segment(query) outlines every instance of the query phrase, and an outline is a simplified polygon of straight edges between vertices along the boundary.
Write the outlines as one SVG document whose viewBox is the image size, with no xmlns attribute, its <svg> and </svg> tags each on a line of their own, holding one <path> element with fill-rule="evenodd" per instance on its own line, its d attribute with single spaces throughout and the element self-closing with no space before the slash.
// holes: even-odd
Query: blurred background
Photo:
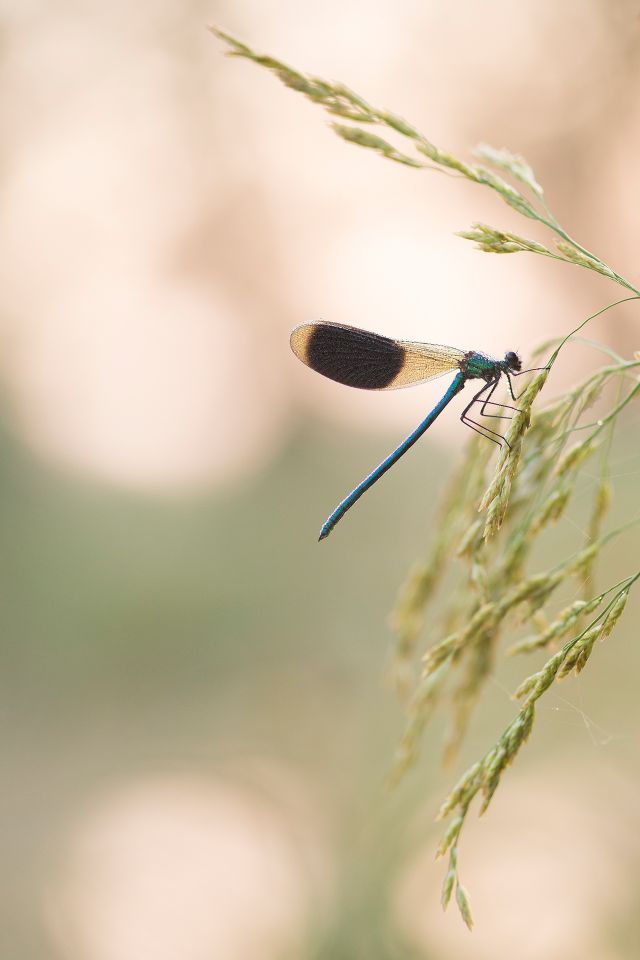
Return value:
<svg viewBox="0 0 640 960">
<path fill-rule="evenodd" d="M 495 1 L 270 2 L 4 0 L 0 5 L 2 102 L 0 515 L 2 740 L 0 954 L 30 960 L 211 960 L 488 958 L 621 960 L 638 956 L 640 892 L 637 599 L 582 677 L 544 698 L 533 739 L 505 779 L 487 816 L 466 831 L 461 868 L 478 924 L 473 936 L 438 904 L 444 865 L 434 862 L 436 808 L 462 769 L 489 747 L 515 709 L 508 696 L 523 663 L 496 675 L 457 770 L 440 769 L 440 727 L 428 734 L 420 767 L 392 794 L 382 784 L 404 721 L 384 678 L 390 643 L 387 614 L 410 563 L 427 551 L 436 498 L 466 433 L 452 412 L 353 512 L 327 543 L 316 544 L 318 527 L 338 501 L 421 419 L 442 392 L 442 383 L 386 394 L 351 391 L 312 374 L 289 353 L 288 331 L 301 320 L 324 319 L 500 355 L 560 334 L 623 293 L 602 278 L 534 256 L 486 257 L 453 235 L 478 220 L 538 237 L 534 227 L 473 185 L 395 165 L 340 142 L 327 128 L 326 116 L 250 63 L 224 59 L 222 45 L 204 29 L 211 21 L 302 70 L 343 81 L 370 100 L 406 116 L 439 145 L 463 155 L 480 140 L 526 155 L 561 223 L 620 272 L 637 280 L 640 122 L 640 8 L 633 0 Z M 633 406 L 621 427 L 613 456 L 618 515 L 637 513 L 639 411 Z M 640 347 L 637 310 L 622 306 L 589 331 L 627 356 Z M 567 349 L 547 389 L 549 397 L 601 360 L 586 346 Z M 582 524 L 579 496 L 548 542 L 551 555 Z M 637 564 L 639 536 L 629 533 L 612 561 L 622 576 Z"/>
</svg>

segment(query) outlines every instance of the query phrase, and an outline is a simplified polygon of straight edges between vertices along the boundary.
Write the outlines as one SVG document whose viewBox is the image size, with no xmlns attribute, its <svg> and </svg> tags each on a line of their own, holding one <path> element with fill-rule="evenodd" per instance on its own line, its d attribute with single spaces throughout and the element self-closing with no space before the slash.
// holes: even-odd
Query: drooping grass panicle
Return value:
<svg viewBox="0 0 640 960">
<path fill-rule="evenodd" d="M 492 190 L 509 206 L 526 218 L 537 221 L 556 235 L 558 252 L 554 254 L 547 248 L 537 249 L 533 246 L 516 248 L 553 257 L 597 272 L 638 294 L 638 289 L 572 238 L 551 213 L 544 199 L 543 190 L 526 160 L 503 149 L 497 149 L 483 143 L 475 153 L 488 164 L 506 173 L 532 195 L 532 199 L 501 176 L 484 166 L 466 162 L 438 147 L 413 124 L 391 111 L 375 107 L 343 83 L 333 82 L 301 72 L 273 56 L 261 54 L 221 29 L 211 25 L 210 32 L 229 47 L 229 55 L 247 59 L 272 72 L 289 88 L 302 94 L 333 116 L 349 121 L 349 125 L 337 122 L 330 124 L 335 133 L 348 142 L 374 151 L 388 159 L 413 168 L 433 168 L 452 173 Z M 419 156 L 414 156 L 396 148 L 393 144 L 367 129 L 375 124 L 408 141 Z M 498 249 L 492 252 L 516 252 Z"/>
<path fill-rule="evenodd" d="M 513 696 L 523 700 L 522 708 L 507 727 L 495 745 L 463 775 L 441 806 L 437 819 L 442 819 L 454 815 L 437 849 L 437 855 L 442 856 L 450 849 L 450 861 L 443 888 L 443 903 L 448 902 L 453 885 L 458 882 L 457 867 L 458 842 L 471 804 L 477 795 L 481 794 L 480 815 L 486 811 L 505 771 L 511 764 L 531 733 L 535 718 L 535 704 L 555 682 L 574 670 L 577 674 L 583 669 L 590 656 L 596 639 L 603 639 L 611 633 L 625 608 L 631 585 L 640 577 L 640 571 L 633 577 L 628 579 L 613 599 L 589 626 L 552 656 L 538 672 L 524 679 Z"/>
<path fill-rule="evenodd" d="M 534 728 L 536 702 L 565 677 L 580 673 L 592 656 L 596 643 L 614 632 L 640 574 L 640 569 L 600 592 L 595 587 L 596 559 L 610 556 L 616 537 L 640 521 L 640 516 L 613 530 L 605 529 L 614 486 L 609 465 L 613 431 L 628 405 L 640 394 L 640 351 L 631 360 L 580 335 L 589 322 L 623 304 L 640 300 L 640 290 L 571 236 L 550 211 L 543 188 L 530 165 L 522 156 L 484 144 L 475 149 L 476 161 L 467 162 L 438 147 L 413 124 L 391 111 L 376 107 L 345 85 L 306 74 L 269 55 L 262 54 L 214 26 L 210 29 L 228 48 L 230 55 L 253 61 L 330 114 L 332 130 L 342 139 L 410 169 L 431 169 L 484 186 L 529 222 L 526 231 L 502 230 L 479 220 L 459 235 L 487 253 L 530 253 L 592 271 L 633 293 L 585 317 L 565 335 L 539 347 L 531 366 L 540 365 L 519 397 L 491 478 L 486 480 L 494 445 L 474 436 L 449 484 L 427 557 L 416 562 L 400 592 L 391 620 L 396 640 L 391 674 L 406 706 L 407 722 L 390 778 L 395 784 L 416 761 L 424 729 L 436 710 L 449 708 L 451 721 L 444 755 L 451 760 L 457 751 L 497 661 L 503 636 L 508 637 L 508 655 L 547 651 L 547 661 L 520 682 L 515 694 L 522 706 L 492 747 L 462 775 L 441 806 L 439 818 L 451 817 L 436 854 L 449 857 L 442 890 L 443 908 L 454 898 L 466 926 L 473 926 L 468 896 L 460 881 L 458 865 L 459 843 L 469 810 L 478 795 L 481 813 L 487 809 L 507 767 L 513 762 Z M 606 354 L 607 362 L 552 400 L 539 394 L 570 342 L 579 340 Z M 538 560 L 552 528 L 576 509 L 576 488 L 598 457 L 599 470 L 580 494 L 581 538 L 551 567 Z M 527 236 L 534 222 L 544 235 L 540 239 Z M 589 422 L 586 413 L 597 403 L 599 418 Z M 616 383 L 618 396 L 610 403 L 611 386 Z"/>
<path fill-rule="evenodd" d="M 456 754 L 484 686 L 494 667 L 500 638 L 510 624 L 535 623 L 538 630 L 509 645 L 508 653 L 528 653 L 565 643 L 540 670 L 525 679 L 517 691 L 524 699 L 523 708 L 495 746 L 453 790 L 441 812 L 455 812 L 456 827 L 443 843 L 446 848 L 455 834 L 455 864 L 462 825 L 472 798 L 480 791 L 485 810 L 501 780 L 502 774 L 532 731 L 536 701 L 558 680 L 585 667 L 598 637 L 615 626 L 635 578 L 629 578 L 599 594 L 584 592 L 597 557 L 635 520 L 603 535 L 601 528 L 610 497 L 610 480 L 601 478 L 595 487 L 590 515 L 594 517 L 590 535 L 577 550 L 548 569 L 525 574 L 525 567 L 534 545 L 550 523 L 561 518 L 583 470 L 598 452 L 606 456 L 610 433 L 603 444 L 602 437 L 635 394 L 637 383 L 619 395 L 610 412 L 594 423 L 585 437 L 571 443 L 575 426 L 607 382 L 615 376 L 623 384 L 628 362 L 612 365 L 535 413 L 527 434 L 524 420 L 515 427 L 524 434 L 515 469 L 509 474 L 511 506 L 504 514 L 500 535 L 484 540 L 476 517 L 461 533 L 454 563 L 465 568 L 472 590 L 454 591 L 458 629 L 429 645 L 423 658 L 423 682 L 437 675 L 438 696 L 429 700 L 429 710 L 422 713 L 419 698 L 414 701 L 406 735 L 412 750 L 404 754 L 403 774 L 415 760 L 424 728 L 437 706 L 446 704 L 446 687 L 453 688 L 449 700 L 452 717 L 444 756 L 448 761 Z M 549 622 L 541 615 L 558 590 L 572 579 L 584 597 L 565 604 Z M 502 494 L 506 466 L 514 459 L 513 451 L 503 450 L 483 501 L 490 506 Z M 450 897 L 457 883 L 457 870 L 449 867 L 444 881 Z M 619 604 L 613 617 L 613 602 Z M 539 391 L 540 381 L 531 393 Z"/>
</svg>

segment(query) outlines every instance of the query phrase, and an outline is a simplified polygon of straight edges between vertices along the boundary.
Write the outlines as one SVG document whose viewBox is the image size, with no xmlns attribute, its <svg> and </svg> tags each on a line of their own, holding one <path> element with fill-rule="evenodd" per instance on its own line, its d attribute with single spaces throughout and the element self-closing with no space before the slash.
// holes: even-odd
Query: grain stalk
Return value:
<svg viewBox="0 0 640 960">
<path fill-rule="evenodd" d="M 477 221 L 457 234 L 485 253 L 537 255 L 594 272 L 632 293 L 584 319 L 561 339 L 521 393 L 491 478 L 486 477 L 493 446 L 473 436 L 447 490 L 429 555 L 415 563 L 399 596 L 392 618 L 396 641 L 392 672 L 396 686 L 407 705 L 407 724 L 390 778 L 395 782 L 416 762 L 423 731 L 436 709 L 451 705 L 451 726 L 444 753 L 449 762 L 455 757 L 495 663 L 502 633 L 527 624 L 531 632 L 507 648 L 507 655 L 530 654 L 560 645 L 538 670 L 527 676 L 513 693 L 521 708 L 493 745 L 460 779 L 440 808 L 439 819 L 451 818 L 436 853 L 449 859 L 441 894 L 444 908 L 454 893 L 460 914 L 469 928 L 473 925 L 469 900 L 458 874 L 458 844 L 473 800 L 480 798 L 480 814 L 487 809 L 503 775 L 533 731 L 537 701 L 565 677 L 580 673 L 591 659 L 596 642 L 611 635 L 640 576 L 640 569 L 598 593 L 594 585 L 595 561 L 639 519 L 604 534 L 603 530 L 612 497 L 609 461 L 614 428 L 626 407 L 640 392 L 640 354 L 630 360 L 617 356 L 610 348 L 595 344 L 611 360 L 559 397 L 541 405 L 538 397 L 559 357 L 590 321 L 623 303 L 640 298 L 640 290 L 570 235 L 549 209 L 543 190 L 527 160 L 508 151 L 481 144 L 470 163 L 433 144 L 417 127 L 391 111 L 374 106 L 345 85 L 302 73 L 270 55 L 260 54 L 227 33 L 212 27 L 211 32 L 226 45 L 231 56 L 247 59 L 273 73 L 284 84 L 330 113 L 332 130 L 343 140 L 414 170 L 435 170 L 488 189 L 513 210 L 548 229 L 547 243 Z M 584 543 L 549 569 L 530 570 L 533 547 L 566 512 L 585 464 L 600 457 L 599 477 L 588 510 Z M 604 415 L 591 422 L 584 416 L 614 383 L 617 396 Z M 438 618 L 433 611 L 450 566 L 457 575 L 459 589 L 449 590 Z M 549 622 L 546 609 L 556 603 L 556 596 L 569 584 L 583 597 L 562 605 Z M 421 654 L 419 647 L 425 624 L 430 640 Z M 541 357 L 551 346 L 547 344 L 537 351 Z"/>
</svg>

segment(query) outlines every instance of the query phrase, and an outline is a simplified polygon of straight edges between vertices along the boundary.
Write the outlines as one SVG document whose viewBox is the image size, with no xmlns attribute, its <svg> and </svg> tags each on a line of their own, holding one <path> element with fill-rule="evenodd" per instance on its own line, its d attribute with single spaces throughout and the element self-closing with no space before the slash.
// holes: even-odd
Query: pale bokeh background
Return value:
<svg viewBox="0 0 640 960">
<path fill-rule="evenodd" d="M 322 318 L 501 355 L 562 333 L 622 293 L 606 280 L 532 256 L 487 257 L 453 235 L 477 220 L 543 237 L 489 193 L 443 176 L 403 168 L 340 142 L 327 128 L 326 115 L 251 64 L 227 59 L 205 25 L 213 22 L 301 69 L 344 81 L 364 96 L 409 118 L 439 145 L 464 155 L 480 140 L 526 154 L 559 220 L 622 273 L 637 278 L 640 14 L 632 0 L 449 2 L 204 3 L 162 0 L 68 3 L 7 0 L 1 5 L 2 148 L 0 367 L 3 401 L 0 472 L 2 628 L 3 881 L 0 915 L 1 956 L 73 960 L 337 958 L 633 958 L 638 942 L 638 653 L 631 614 L 599 661 L 541 708 L 537 734 L 501 788 L 489 815 L 467 833 L 462 869 L 479 925 L 473 938 L 438 904 L 442 865 L 433 863 L 433 813 L 457 771 L 439 771 L 436 734 L 428 741 L 420 771 L 393 796 L 381 785 L 403 721 L 383 681 L 388 635 L 384 620 L 406 568 L 424 548 L 440 478 L 465 433 L 453 413 L 362 503 L 328 543 L 316 546 L 317 529 L 331 508 L 434 405 L 443 384 L 379 395 L 346 390 L 311 374 L 288 351 L 288 330 L 303 319 Z M 514 709 L 507 696 L 516 673 L 497 680 L 461 765 L 485 751 Z M 637 510 L 637 412 L 631 412 L 615 453 L 620 514 Z M 589 332 L 626 354 L 640 347 L 634 305 L 611 312 Z M 598 358 L 576 346 L 553 374 L 558 391 Z M 557 531 L 554 550 L 579 521 L 579 501 Z M 639 543 L 630 535 L 617 564 L 627 573 Z"/>
</svg>

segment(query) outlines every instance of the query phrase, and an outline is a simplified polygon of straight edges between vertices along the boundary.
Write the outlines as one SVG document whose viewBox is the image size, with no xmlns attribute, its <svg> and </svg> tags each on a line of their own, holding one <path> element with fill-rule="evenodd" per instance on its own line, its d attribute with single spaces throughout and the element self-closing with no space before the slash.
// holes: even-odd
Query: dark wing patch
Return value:
<svg viewBox="0 0 640 960">
<path fill-rule="evenodd" d="M 357 328 L 330 323 L 310 323 L 301 325 L 294 330 L 291 336 L 291 345 L 295 354 L 312 369 L 326 377 L 340 383 L 362 389 L 385 389 L 393 384 L 403 367 L 405 360 L 405 348 L 393 339 Z"/>
</svg>

